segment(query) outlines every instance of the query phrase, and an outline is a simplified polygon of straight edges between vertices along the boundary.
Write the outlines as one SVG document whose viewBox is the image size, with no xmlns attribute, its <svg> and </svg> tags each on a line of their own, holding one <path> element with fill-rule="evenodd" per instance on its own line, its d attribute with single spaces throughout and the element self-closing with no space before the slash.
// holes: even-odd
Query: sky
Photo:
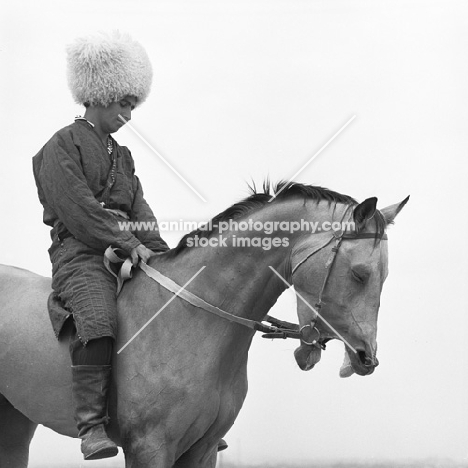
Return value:
<svg viewBox="0 0 468 468">
<path fill-rule="evenodd" d="M 226 438 L 230 446 L 223 456 L 224 461 L 257 463 L 270 461 L 420 459 L 435 457 L 468 461 L 467 249 L 464 244 L 468 225 L 466 185 L 468 137 L 468 7 L 464 1 L 429 0 L 415 1 L 216 0 L 35 2 L 7 2 L 2 8 L 0 53 L 2 84 L 0 196 L 3 202 L 0 261 L 50 277 L 48 228 L 43 223 L 30 160 L 56 131 L 70 123 L 83 110 L 73 102 L 66 83 L 64 46 L 78 36 L 102 30 L 120 29 L 129 33 L 145 46 L 154 67 L 153 89 L 148 101 L 133 113 L 132 125 L 207 199 L 204 203 L 127 127 L 113 136 L 131 149 L 147 198 L 159 221 L 209 219 L 248 194 L 247 183 L 291 178 L 353 115 L 355 120 L 294 180 L 324 186 L 362 200 L 376 195 L 380 208 L 412 197 L 389 231 L 390 274 L 382 292 L 378 336 L 380 365 L 372 376 L 340 379 L 338 373 L 343 357 L 343 343 L 330 343 L 318 366 L 306 374 L 297 367 L 292 354 L 297 342 L 254 339 L 249 356 L 249 392 L 241 413 Z M 50 460 L 80 463 L 79 443 L 40 427 L 31 446 L 31 465 Z M 287 290 L 270 313 L 290 321 L 296 320 L 294 291 Z M 161 233 L 172 247 L 185 232 Z"/>
</svg>

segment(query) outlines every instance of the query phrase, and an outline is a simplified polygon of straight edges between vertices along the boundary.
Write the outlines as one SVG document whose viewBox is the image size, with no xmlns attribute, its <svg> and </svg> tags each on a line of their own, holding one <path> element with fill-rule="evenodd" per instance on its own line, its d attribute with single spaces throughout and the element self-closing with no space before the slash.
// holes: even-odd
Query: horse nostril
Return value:
<svg viewBox="0 0 468 468">
<path fill-rule="evenodd" d="M 366 354 L 366 352 L 360 349 L 357 353 L 360 361 L 365 367 L 375 367 L 379 364 L 377 358 L 373 358 Z"/>
<path fill-rule="evenodd" d="M 366 363 L 368 359 L 367 355 L 366 355 L 365 351 L 361 350 L 357 351 L 357 353 L 360 361 L 363 365 L 367 365 Z"/>
</svg>

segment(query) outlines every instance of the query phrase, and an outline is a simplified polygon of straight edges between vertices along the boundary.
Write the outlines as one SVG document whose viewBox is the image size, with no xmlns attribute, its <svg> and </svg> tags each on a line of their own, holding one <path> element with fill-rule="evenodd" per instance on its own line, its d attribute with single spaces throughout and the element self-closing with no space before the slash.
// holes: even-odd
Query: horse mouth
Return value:
<svg viewBox="0 0 468 468">
<path fill-rule="evenodd" d="M 322 348 L 311 345 L 302 344 L 295 350 L 294 355 L 297 363 L 301 370 L 306 371 L 310 370 L 320 361 Z"/>
</svg>

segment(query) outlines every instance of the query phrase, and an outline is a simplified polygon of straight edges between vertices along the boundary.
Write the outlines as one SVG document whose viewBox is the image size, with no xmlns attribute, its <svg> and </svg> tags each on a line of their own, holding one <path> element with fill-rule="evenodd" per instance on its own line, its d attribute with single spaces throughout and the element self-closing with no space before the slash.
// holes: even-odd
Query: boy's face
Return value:
<svg viewBox="0 0 468 468">
<path fill-rule="evenodd" d="M 109 133 L 113 133 L 120 129 L 125 124 L 124 121 L 131 121 L 131 111 L 135 108 L 137 100 L 134 96 L 126 96 L 118 101 L 112 103 L 108 106 L 99 108 L 100 119 L 103 130 Z"/>
</svg>

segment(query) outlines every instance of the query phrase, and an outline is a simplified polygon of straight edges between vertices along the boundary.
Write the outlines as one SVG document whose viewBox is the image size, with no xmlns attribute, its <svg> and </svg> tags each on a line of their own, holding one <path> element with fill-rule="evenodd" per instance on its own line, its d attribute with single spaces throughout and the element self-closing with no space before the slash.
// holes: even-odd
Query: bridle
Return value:
<svg viewBox="0 0 468 468">
<path fill-rule="evenodd" d="M 314 306 L 309 307 L 315 314 L 310 323 L 299 328 L 299 332 L 301 336 L 301 342 L 306 345 L 313 346 L 325 349 L 325 344 L 321 338 L 320 330 L 317 327 L 317 322 L 320 317 L 325 322 L 320 312 L 324 303 L 322 299 L 330 276 L 333 265 L 342 242 L 344 240 L 376 239 L 376 233 L 362 232 L 356 231 L 348 232 L 341 230 L 332 230 L 333 236 L 323 244 L 316 248 L 297 263 L 292 270 L 291 277 L 297 272 L 298 268 L 304 264 L 310 258 L 333 242 L 335 243 L 325 264 L 326 272 L 320 291 L 318 295 L 318 299 Z M 348 206 L 344 213 L 339 225 L 344 226 L 343 222 L 351 206 Z M 387 235 L 383 234 L 379 240 L 387 240 Z M 352 215 L 352 213 L 348 219 L 348 225 Z"/>
</svg>

